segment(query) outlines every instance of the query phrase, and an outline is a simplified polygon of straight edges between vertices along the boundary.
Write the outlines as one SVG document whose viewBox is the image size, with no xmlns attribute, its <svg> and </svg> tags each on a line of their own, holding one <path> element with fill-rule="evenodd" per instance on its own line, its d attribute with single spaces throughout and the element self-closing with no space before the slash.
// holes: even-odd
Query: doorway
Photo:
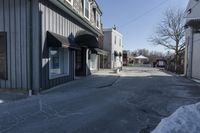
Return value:
<svg viewBox="0 0 200 133">
<path fill-rule="evenodd" d="M 81 48 L 81 50 L 77 50 L 75 56 L 75 76 L 86 76 L 86 49 L 85 48 Z"/>
</svg>

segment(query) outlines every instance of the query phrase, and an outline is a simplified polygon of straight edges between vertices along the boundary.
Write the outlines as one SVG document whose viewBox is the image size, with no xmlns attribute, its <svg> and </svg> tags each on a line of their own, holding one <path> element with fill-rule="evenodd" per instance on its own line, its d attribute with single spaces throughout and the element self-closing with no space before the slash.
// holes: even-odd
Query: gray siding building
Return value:
<svg viewBox="0 0 200 133">
<path fill-rule="evenodd" d="M 200 52 L 199 54 L 200 48 L 200 1 L 198 0 L 190 0 L 187 7 L 186 14 L 186 42 L 185 59 L 185 74 L 187 77 L 200 80 Z"/>
<path fill-rule="evenodd" d="M 93 72 L 98 70 L 98 56 L 102 53 L 96 52 L 100 49 L 99 40 L 103 35 L 102 31 L 101 18 L 102 13 L 96 1 L 88 0 L 0 0 L 0 68 L 0 88 L 32 90 L 33 93 L 37 93 L 41 91 L 72 80 L 77 76 L 85 76 Z"/>
</svg>

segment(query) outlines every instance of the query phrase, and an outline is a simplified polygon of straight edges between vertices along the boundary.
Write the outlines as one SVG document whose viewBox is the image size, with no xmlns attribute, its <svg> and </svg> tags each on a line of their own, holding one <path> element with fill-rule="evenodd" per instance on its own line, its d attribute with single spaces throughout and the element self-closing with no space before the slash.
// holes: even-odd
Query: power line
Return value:
<svg viewBox="0 0 200 133">
<path fill-rule="evenodd" d="M 200 5 L 200 1 L 197 1 L 197 3 L 193 5 L 193 6 L 188 9 L 186 9 L 185 14 L 186 15 L 183 17 L 187 18 L 191 18 L 186 16 L 192 12 L 192 8 L 193 10 L 199 3 Z"/>
<path fill-rule="evenodd" d="M 145 16 L 153 11 L 163 5 L 169 1 L 170 0 L 165 0 L 159 3 L 159 4 L 148 10 L 142 14 L 134 18 L 128 22 L 118 27 L 124 27 L 130 24 L 131 23 L 132 23 Z"/>
<path fill-rule="evenodd" d="M 200 2 L 200 1 L 196 1 L 198 2 L 189 9 L 191 9 L 195 8 Z"/>
</svg>

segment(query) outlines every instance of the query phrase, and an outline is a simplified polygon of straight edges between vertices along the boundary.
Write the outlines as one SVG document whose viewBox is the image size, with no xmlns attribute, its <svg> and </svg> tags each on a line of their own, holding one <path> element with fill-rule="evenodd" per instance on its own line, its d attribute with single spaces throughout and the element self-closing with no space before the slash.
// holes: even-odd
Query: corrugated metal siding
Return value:
<svg viewBox="0 0 200 133">
<path fill-rule="evenodd" d="M 48 50 L 46 44 L 46 31 L 50 31 L 64 36 L 75 36 L 76 32 L 80 30 L 89 30 L 89 28 L 85 27 L 81 24 L 65 13 L 54 5 L 50 3 L 46 0 L 41 0 L 41 3 L 38 4 L 38 0 L 32 0 L 32 6 L 30 7 L 30 0 L 0 0 L 0 31 L 4 31 L 7 32 L 7 52 L 8 80 L 0 80 L 0 88 L 30 89 L 37 91 L 40 87 L 45 88 L 49 88 L 68 81 L 73 79 L 74 63 L 74 51 L 70 51 L 70 76 L 59 78 L 53 80 L 49 80 Z M 30 18 L 32 14 L 33 16 L 32 21 Z M 30 14 L 30 10 L 33 12 Z"/>
<path fill-rule="evenodd" d="M 8 73 L 8 80 L 0 80 L 0 88 L 10 88 L 25 89 L 30 88 L 29 84 L 28 71 L 29 71 L 28 62 L 29 53 L 28 53 L 27 49 L 29 49 L 28 42 L 28 33 L 27 29 L 29 29 L 28 26 L 28 14 L 29 12 L 27 6 L 27 0 L 0 0 L 0 31 L 4 31 L 7 32 L 7 63 L 8 69 L 7 67 Z"/>
<path fill-rule="evenodd" d="M 39 8 L 40 8 L 41 28 L 41 39 L 42 59 L 42 89 L 47 89 L 54 86 L 64 83 L 68 81 L 73 80 L 74 66 L 74 51 L 70 50 L 70 65 L 69 72 L 70 72 L 69 76 L 67 76 L 50 80 L 49 79 L 49 68 L 48 57 L 49 59 L 48 52 L 48 48 L 46 42 L 46 32 L 49 31 L 59 34 L 66 37 L 71 36 L 75 37 L 76 33 L 80 30 L 84 30 L 84 28 L 80 23 L 76 21 L 67 14 L 62 11 L 49 2 L 44 0 L 41 0 L 40 3 Z"/>
</svg>

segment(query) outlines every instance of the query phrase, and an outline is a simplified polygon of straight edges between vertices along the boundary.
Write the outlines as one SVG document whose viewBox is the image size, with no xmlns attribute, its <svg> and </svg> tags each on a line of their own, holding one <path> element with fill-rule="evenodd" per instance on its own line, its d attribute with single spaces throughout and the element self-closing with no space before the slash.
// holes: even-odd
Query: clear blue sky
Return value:
<svg viewBox="0 0 200 133">
<path fill-rule="evenodd" d="M 169 8 L 179 8 L 184 10 L 187 6 L 188 0 L 122 0 L 97 0 L 97 1 L 99 5 L 102 10 L 103 14 L 102 18 L 103 22 L 104 28 L 108 28 L 113 27 L 114 23 L 117 27 L 117 30 L 122 33 L 124 37 L 123 40 L 124 45 L 124 49 L 130 50 L 134 50 L 142 48 L 146 48 L 146 49 L 158 51 L 165 52 L 168 50 L 160 46 L 152 46 L 150 42 L 148 42 L 149 37 L 153 34 L 154 34 L 156 27 L 162 19 L 164 11 Z"/>
</svg>

